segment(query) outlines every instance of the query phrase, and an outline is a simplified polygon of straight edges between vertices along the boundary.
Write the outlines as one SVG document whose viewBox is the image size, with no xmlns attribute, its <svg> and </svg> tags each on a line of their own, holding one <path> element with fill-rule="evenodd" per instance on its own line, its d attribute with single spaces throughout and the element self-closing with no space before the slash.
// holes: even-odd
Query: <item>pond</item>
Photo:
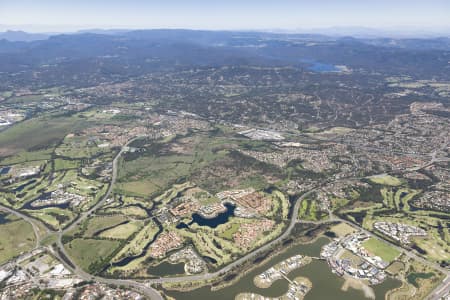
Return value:
<svg viewBox="0 0 450 300">
<path fill-rule="evenodd" d="M 184 263 L 179 263 L 173 264 L 166 261 L 163 262 L 157 265 L 149 267 L 147 273 L 152 275 L 159 276 L 169 276 L 183 274 L 185 273 L 184 268 Z"/>
<path fill-rule="evenodd" d="M 0 168 L 0 175 L 4 175 L 9 173 L 7 172 L 9 172 L 11 168 L 9 167 L 2 167 L 4 168 Z"/>
<path fill-rule="evenodd" d="M 201 215 L 202 214 L 194 213 L 192 216 L 192 221 L 188 224 L 182 223 L 180 223 L 175 227 L 179 229 L 183 228 L 187 228 L 194 223 L 196 223 L 200 226 L 207 226 L 211 228 L 215 228 L 221 224 L 227 223 L 230 217 L 234 216 L 234 212 L 236 208 L 236 206 L 230 203 L 225 203 L 224 206 L 226 207 L 226 211 L 223 212 L 212 218 L 206 218 Z"/>
<path fill-rule="evenodd" d="M 294 246 L 283 252 L 278 254 L 262 265 L 242 277 L 239 281 L 228 287 L 212 292 L 209 286 L 187 292 L 167 291 L 168 295 L 178 300 L 185 300 L 192 299 L 201 300 L 205 299 L 224 300 L 234 299 L 237 294 L 244 292 L 251 292 L 260 294 L 267 297 L 278 297 L 286 293 L 289 283 L 285 280 L 277 280 L 270 288 L 264 289 L 257 288 L 253 283 L 253 278 L 262 272 L 279 262 L 287 258 L 297 254 L 312 256 L 318 256 L 321 248 L 325 244 L 329 242 L 329 238 L 321 237 L 313 243 Z M 341 288 L 345 280 L 332 273 L 326 262 L 321 260 L 314 260 L 313 262 L 299 269 L 295 270 L 287 276 L 291 279 L 300 276 L 304 276 L 310 279 L 313 284 L 312 290 L 306 295 L 305 300 L 321 300 L 325 299 L 342 300 L 367 300 L 362 291 L 351 289 L 345 292 Z M 376 295 L 376 299 L 383 299 L 386 292 L 399 286 L 400 282 L 393 279 L 389 279 L 381 284 L 373 287 Z"/>
<path fill-rule="evenodd" d="M 29 185 L 33 184 L 38 181 L 35 179 L 31 180 L 30 181 L 23 184 L 13 189 L 13 192 L 20 192 L 26 187 Z"/>
<path fill-rule="evenodd" d="M 312 59 L 302 59 L 301 61 L 302 63 L 306 63 L 308 65 L 307 68 L 308 70 L 321 73 L 322 72 L 341 72 L 341 70 L 336 66 L 332 64 L 320 62 L 316 61 Z"/>
<path fill-rule="evenodd" d="M 1 224 L 5 224 L 11 221 L 8 220 L 8 215 L 4 213 L 0 213 L 0 226 Z"/>
<path fill-rule="evenodd" d="M 55 208 L 66 209 L 70 207 L 70 202 L 55 204 L 57 203 L 53 203 L 45 205 L 34 206 L 33 204 L 35 201 L 49 199 L 47 198 L 51 197 L 51 193 L 43 193 L 42 195 L 35 199 L 24 204 L 21 209 L 32 210 L 39 210 L 47 208 Z"/>
</svg>

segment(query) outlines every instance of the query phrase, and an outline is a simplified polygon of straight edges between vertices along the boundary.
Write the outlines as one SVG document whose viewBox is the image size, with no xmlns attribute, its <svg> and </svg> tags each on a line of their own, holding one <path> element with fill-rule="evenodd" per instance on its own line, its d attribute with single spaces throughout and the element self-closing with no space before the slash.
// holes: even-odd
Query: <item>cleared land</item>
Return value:
<svg viewBox="0 0 450 300">
<path fill-rule="evenodd" d="M 66 245 L 66 249 L 69 254 L 80 267 L 85 270 L 91 270 L 93 265 L 97 264 L 101 264 L 102 260 L 106 259 L 119 245 L 119 241 L 106 240 L 90 239 L 86 239 L 78 238 L 80 239 L 75 239 Z"/>
<path fill-rule="evenodd" d="M 22 253 L 30 250 L 34 247 L 35 243 L 35 239 L 34 232 L 31 225 L 27 222 L 23 220 L 15 218 L 10 216 L 8 222 L 0 225 L 0 264 L 1 264 L 18 255 Z"/>
</svg>

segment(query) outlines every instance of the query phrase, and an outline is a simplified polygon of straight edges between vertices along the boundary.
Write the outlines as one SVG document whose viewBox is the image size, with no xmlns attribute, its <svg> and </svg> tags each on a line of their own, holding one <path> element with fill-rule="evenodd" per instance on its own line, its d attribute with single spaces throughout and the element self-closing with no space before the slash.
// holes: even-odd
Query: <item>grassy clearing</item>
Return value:
<svg viewBox="0 0 450 300">
<path fill-rule="evenodd" d="M 68 253 L 83 270 L 89 270 L 90 266 L 99 261 L 106 258 L 113 253 L 114 250 L 121 244 L 117 241 L 106 240 L 88 239 L 84 239 L 75 239 L 66 245 L 66 249 Z"/>
<path fill-rule="evenodd" d="M 30 250 L 34 247 L 35 243 L 35 239 L 34 232 L 31 225 L 27 222 L 23 220 L 18 219 L 14 217 L 8 217 L 8 222 L 0 225 L 0 264 L 1 264 L 18 255 L 22 253 Z"/>
<path fill-rule="evenodd" d="M 123 214 L 121 215 L 129 216 L 133 216 L 139 218 L 143 218 L 147 217 L 147 212 L 143 209 L 137 206 L 126 206 L 128 207 L 110 208 L 105 210 L 106 213 Z"/>
<path fill-rule="evenodd" d="M 119 193 L 124 194 L 143 196 L 148 196 L 153 194 L 159 190 L 160 188 L 159 186 L 148 180 L 144 180 L 140 181 L 133 181 L 121 183 L 117 184 L 116 189 Z"/>
<path fill-rule="evenodd" d="M 138 232 L 134 238 L 123 248 L 121 250 L 115 257 L 112 261 L 118 261 L 123 258 L 129 256 L 136 255 L 140 254 L 142 250 L 149 241 L 151 241 L 156 234 L 159 230 L 158 226 L 153 222 L 149 222 L 142 230 Z"/>
<path fill-rule="evenodd" d="M 223 231 L 219 233 L 219 237 L 226 239 L 231 240 L 233 239 L 233 235 L 239 230 L 240 226 L 240 224 L 236 223 L 232 223 Z"/>
<path fill-rule="evenodd" d="M 4 166 L 7 165 L 20 164 L 28 162 L 36 162 L 40 163 L 40 161 L 46 161 L 51 159 L 51 155 L 52 149 L 44 149 L 46 150 L 34 151 L 22 151 L 12 156 L 4 157 L 6 158 L 1 159 L 0 164 L 0 165 Z"/>
<path fill-rule="evenodd" d="M 59 171 L 69 169 L 76 169 L 80 166 L 80 162 L 76 160 L 69 160 L 59 159 L 59 158 L 54 160 L 54 165 L 55 171 Z"/>
<path fill-rule="evenodd" d="M 122 239 L 126 239 L 128 238 L 142 226 L 142 222 L 136 221 L 134 222 L 130 222 L 125 224 L 119 225 L 113 228 L 109 229 L 105 231 L 100 234 L 100 237 L 105 238 Z"/>
<path fill-rule="evenodd" d="M 423 238 L 413 238 L 413 241 L 422 249 L 426 251 L 426 257 L 432 260 L 437 261 L 450 261 L 450 244 L 447 242 L 441 239 L 440 235 L 435 232 L 435 229 L 428 231 L 428 236 Z"/>
<path fill-rule="evenodd" d="M 91 218 L 89 220 L 86 231 L 85 230 L 84 236 L 89 237 L 93 236 L 96 232 L 103 230 L 110 227 L 115 226 L 127 220 L 125 216 L 119 215 L 114 215 L 110 216 L 102 216 Z"/>
<path fill-rule="evenodd" d="M 365 241 L 362 245 L 365 249 L 374 255 L 381 257 L 384 261 L 388 262 L 392 262 L 394 260 L 399 256 L 400 252 L 386 243 L 372 237 Z"/>
<path fill-rule="evenodd" d="M 337 236 L 342 237 L 352 233 L 356 231 L 353 227 L 345 223 L 341 223 L 339 224 L 334 226 L 329 229 L 334 232 Z"/>
<path fill-rule="evenodd" d="M 401 180 L 395 177 L 385 174 L 381 175 L 378 175 L 370 177 L 369 178 L 371 182 L 378 184 L 392 186 L 398 186 L 402 184 Z"/>
<path fill-rule="evenodd" d="M 320 220 L 326 218 L 327 214 L 326 212 L 321 211 L 321 210 L 317 201 L 310 199 L 303 199 L 299 208 L 298 218 L 301 220 L 314 221 Z"/>
<path fill-rule="evenodd" d="M 405 264 L 403 262 L 399 261 L 396 261 L 392 263 L 386 270 L 389 274 L 393 275 L 397 275 L 398 274 L 405 269 Z"/>
<path fill-rule="evenodd" d="M 66 209 L 54 208 L 44 208 L 46 209 L 34 210 L 28 210 L 27 212 L 31 215 L 49 225 L 54 229 L 58 229 L 62 228 L 75 218 L 75 214 L 71 211 Z"/>
<path fill-rule="evenodd" d="M 52 116 L 43 116 L 22 122 L 5 130 L 0 133 L 0 156 L 9 156 L 23 151 L 47 149 L 55 145 L 65 137 L 69 132 L 86 126 L 86 122 L 82 119 L 80 119 L 75 116 L 70 117 Z"/>
</svg>

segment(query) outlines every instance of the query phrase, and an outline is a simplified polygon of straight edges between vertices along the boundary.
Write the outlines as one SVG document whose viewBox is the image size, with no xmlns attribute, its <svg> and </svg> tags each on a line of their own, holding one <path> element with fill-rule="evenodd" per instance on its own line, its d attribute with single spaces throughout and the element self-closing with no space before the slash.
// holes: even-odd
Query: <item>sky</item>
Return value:
<svg viewBox="0 0 450 300">
<path fill-rule="evenodd" d="M 178 28 L 220 30 L 296 30 L 335 27 L 362 27 L 383 29 L 390 28 L 398 29 L 411 28 L 427 30 L 437 30 L 450 27 L 450 0 L 278 0 L 162 0 L 158 1 L 148 0 L 0 0 L 0 30 L 9 29 L 31 31 L 74 31 L 79 29 L 104 28 L 148 29 L 153 28 Z"/>
</svg>

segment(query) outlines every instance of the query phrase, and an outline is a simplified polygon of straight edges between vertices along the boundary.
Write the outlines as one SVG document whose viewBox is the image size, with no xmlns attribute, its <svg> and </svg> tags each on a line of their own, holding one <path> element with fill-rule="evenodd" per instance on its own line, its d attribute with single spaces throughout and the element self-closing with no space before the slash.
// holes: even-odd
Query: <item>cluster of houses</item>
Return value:
<svg viewBox="0 0 450 300">
<path fill-rule="evenodd" d="M 384 270 L 389 264 L 377 256 L 370 255 L 361 245 L 361 243 L 369 238 L 364 232 L 359 232 L 340 239 L 336 239 L 323 247 L 320 254 L 321 258 L 326 259 L 334 274 L 341 276 L 345 275 L 360 279 L 368 280 L 372 284 L 378 284 L 384 281 L 386 277 Z M 358 256 L 358 260 L 354 261 L 349 258 L 342 257 L 342 254 L 347 250 Z"/>
<path fill-rule="evenodd" d="M 176 263 L 181 261 L 185 261 L 185 272 L 188 274 L 197 274 L 202 272 L 206 270 L 206 264 L 199 256 L 190 245 L 189 247 L 184 248 L 169 256 L 168 260 L 172 263 Z"/>
<path fill-rule="evenodd" d="M 375 222 L 373 225 L 374 228 L 384 234 L 398 241 L 402 244 L 406 245 L 410 243 L 410 238 L 414 236 L 425 236 L 427 235 L 426 231 L 420 228 L 414 226 L 398 223 L 379 221 L 381 222 Z"/>
<path fill-rule="evenodd" d="M 260 287 L 268 287 L 274 282 L 284 277 L 292 271 L 301 267 L 312 260 L 308 257 L 308 258 L 301 255 L 295 255 L 283 261 L 268 269 L 262 273 L 257 276 L 255 280 L 255 284 Z"/>
<path fill-rule="evenodd" d="M 65 191 L 62 189 L 58 189 L 56 190 L 51 192 L 49 196 L 42 199 L 35 200 L 30 204 L 34 207 L 40 207 L 49 205 L 53 205 L 68 204 L 73 207 L 77 207 L 78 206 L 86 200 L 86 197 L 81 195 L 75 194 Z"/>
</svg>

